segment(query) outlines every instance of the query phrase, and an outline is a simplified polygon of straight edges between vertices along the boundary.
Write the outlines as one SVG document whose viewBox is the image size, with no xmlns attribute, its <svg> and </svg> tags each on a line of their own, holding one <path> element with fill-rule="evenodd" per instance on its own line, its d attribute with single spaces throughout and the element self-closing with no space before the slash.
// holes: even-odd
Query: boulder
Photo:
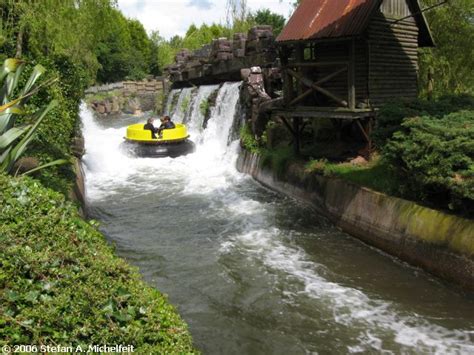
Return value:
<svg viewBox="0 0 474 355">
<path fill-rule="evenodd" d="M 106 111 L 105 107 L 103 103 L 98 103 L 95 108 L 95 111 L 100 114 L 105 114 L 106 112 Z"/>
</svg>

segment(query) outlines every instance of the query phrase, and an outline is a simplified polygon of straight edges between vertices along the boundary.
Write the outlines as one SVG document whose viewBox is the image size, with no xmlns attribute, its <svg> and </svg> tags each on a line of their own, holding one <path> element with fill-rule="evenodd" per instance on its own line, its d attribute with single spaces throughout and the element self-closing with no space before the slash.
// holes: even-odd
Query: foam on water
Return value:
<svg viewBox="0 0 474 355">
<path fill-rule="evenodd" d="M 352 346 L 348 346 L 347 350 L 352 353 L 385 350 L 382 338 L 391 338 L 406 350 L 412 349 L 424 353 L 447 354 L 469 354 L 474 352 L 473 331 L 459 330 L 450 330 L 432 323 L 414 314 L 408 314 L 399 310 L 396 304 L 377 299 L 373 299 L 359 290 L 334 283 L 323 277 L 327 270 L 324 266 L 308 260 L 307 256 L 303 250 L 283 242 L 281 238 L 282 232 L 277 227 L 266 229 L 253 229 L 244 234 L 233 236 L 221 244 L 221 253 L 232 253 L 237 249 L 241 249 L 252 258 L 260 260 L 269 268 L 297 278 L 302 284 L 301 290 L 297 292 L 286 292 L 288 297 L 299 297 L 304 294 L 311 298 L 317 299 L 319 303 L 323 303 L 331 311 L 335 322 L 354 331 L 358 329 L 359 335 L 357 339 L 359 344 Z M 249 225 L 249 229 L 256 226 Z M 241 206 L 246 209 L 247 205 Z"/>
</svg>

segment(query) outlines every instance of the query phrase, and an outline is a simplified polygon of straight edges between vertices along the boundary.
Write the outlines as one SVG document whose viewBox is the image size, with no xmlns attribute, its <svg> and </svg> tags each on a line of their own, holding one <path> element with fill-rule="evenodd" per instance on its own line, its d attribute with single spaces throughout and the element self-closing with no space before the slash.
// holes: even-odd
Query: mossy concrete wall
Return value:
<svg viewBox="0 0 474 355">
<path fill-rule="evenodd" d="M 340 179 L 305 173 L 304 168 L 297 164 L 290 165 L 283 176 L 276 176 L 270 169 L 262 167 L 259 156 L 242 150 L 237 163 L 238 171 L 250 174 L 262 184 L 287 195 L 311 203 L 321 213 L 346 232 L 369 244 L 440 277 L 458 284 L 467 291 L 474 292 L 474 221 L 447 214 L 443 212 L 421 206 L 413 202 L 385 195 Z"/>
</svg>

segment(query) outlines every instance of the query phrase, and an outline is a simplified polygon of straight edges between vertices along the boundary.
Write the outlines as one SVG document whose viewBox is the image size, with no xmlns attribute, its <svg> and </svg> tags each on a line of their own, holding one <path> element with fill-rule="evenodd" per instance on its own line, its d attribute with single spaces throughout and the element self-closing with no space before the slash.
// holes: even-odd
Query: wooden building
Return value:
<svg viewBox="0 0 474 355">
<path fill-rule="evenodd" d="M 370 119 L 374 116 L 374 109 L 391 100 L 401 98 L 412 99 L 417 98 L 418 47 L 433 46 L 433 41 L 428 25 L 417 0 L 303 0 L 277 39 L 284 78 L 284 98 L 285 106 L 277 113 L 282 117 L 293 118 L 293 133 L 298 141 L 298 125 L 304 117 L 313 118 L 322 117 L 326 118 L 355 120 L 369 142 Z"/>
</svg>

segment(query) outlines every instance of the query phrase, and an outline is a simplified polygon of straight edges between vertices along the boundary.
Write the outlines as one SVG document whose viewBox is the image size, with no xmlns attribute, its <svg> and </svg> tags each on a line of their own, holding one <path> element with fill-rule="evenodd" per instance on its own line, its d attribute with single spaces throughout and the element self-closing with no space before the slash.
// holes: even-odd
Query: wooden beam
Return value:
<svg viewBox="0 0 474 355">
<path fill-rule="evenodd" d="M 301 75 L 290 69 L 287 69 L 287 71 L 290 75 L 294 77 L 306 86 L 311 87 L 315 90 L 321 93 L 330 98 L 336 102 L 340 105 L 344 107 L 347 107 L 348 105 L 346 101 L 333 94 L 327 90 L 322 88 L 314 83 L 312 80 L 306 78 Z"/>
<path fill-rule="evenodd" d="M 355 79 L 355 62 L 356 52 L 355 54 L 356 48 L 355 41 L 353 38 L 352 40 L 349 44 L 349 57 L 348 80 L 348 101 L 349 105 L 348 105 L 350 109 L 355 109 L 356 105 Z"/>
<path fill-rule="evenodd" d="M 321 79 L 314 83 L 314 85 L 320 85 L 330 80 L 343 72 L 347 71 L 347 66 L 343 68 Z M 291 106 L 305 98 L 315 90 L 312 86 L 311 88 L 291 101 L 288 106 Z"/>
<path fill-rule="evenodd" d="M 293 120 L 293 131 L 295 132 L 294 137 L 294 151 L 295 155 L 299 155 L 300 153 L 300 120 L 302 120 L 298 117 L 294 117 Z"/>
<path fill-rule="evenodd" d="M 356 122 L 358 126 L 363 134 L 365 138 L 369 144 L 370 146 L 371 140 L 369 136 L 366 132 L 360 121 L 360 119 L 357 119 Z"/>
<path fill-rule="evenodd" d="M 295 131 L 294 133 L 293 129 L 288 122 L 284 116 L 279 116 L 279 117 L 286 127 L 290 132 L 294 137 L 295 135 Z"/>
<path fill-rule="evenodd" d="M 337 66 L 347 66 L 349 62 L 345 61 L 332 61 L 330 62 L 290 62 L 286 65 L 289 67 L 318 67 Z"/>
<path fill-rule="evenodd" d="M 294 117 L 301 117 L 311 119 L 330 119 L 332 118 L 337 119 L 350 120 L 354 120 L 362 118 L 369 118 L 375 116 L 375 111 L 368 109 L 362 109 L 350 110 L 346 108 L 326 107 L 317 107 L 300 106 L 296 107 L 292 107 L 287 110 L 281 109 L 277 109 L 271 113 L 274 116 L 291 118 Z"/>
</svg>

